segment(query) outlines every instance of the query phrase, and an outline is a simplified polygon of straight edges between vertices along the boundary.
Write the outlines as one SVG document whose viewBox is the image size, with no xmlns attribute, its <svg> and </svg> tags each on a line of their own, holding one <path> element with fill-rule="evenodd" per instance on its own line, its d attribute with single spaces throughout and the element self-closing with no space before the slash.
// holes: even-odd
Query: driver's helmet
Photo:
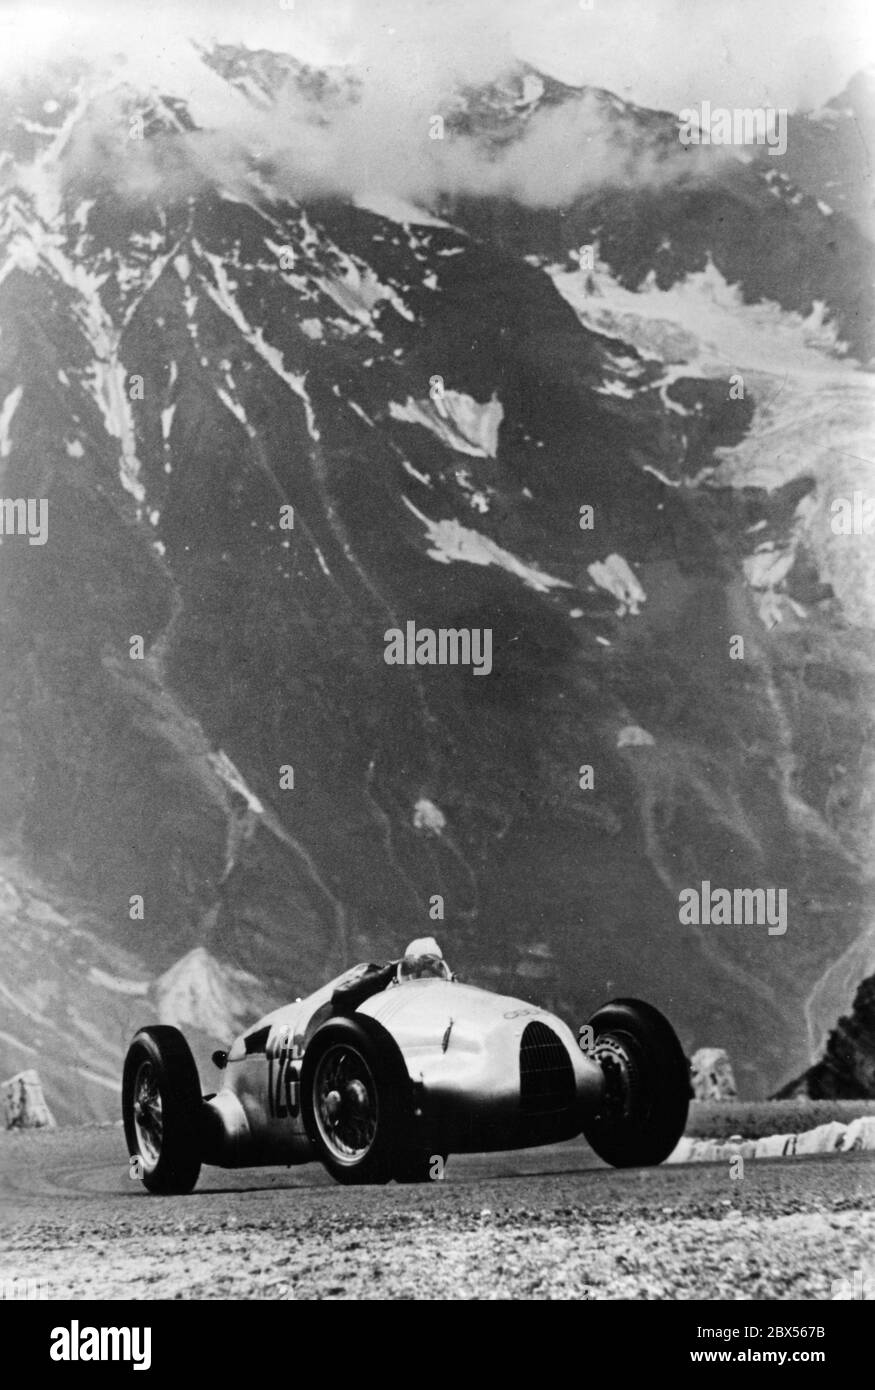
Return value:
<svg viewBox="0 0 875 1390">
<path fill-rule="evenodd" d="M 398 967 L 398 980 L 405 980 L 429 978 L 452 979 L 452 974 L 443 957 L 441 948 L 433 937 L 416 939 L 408 945 Z"/>
</svg>

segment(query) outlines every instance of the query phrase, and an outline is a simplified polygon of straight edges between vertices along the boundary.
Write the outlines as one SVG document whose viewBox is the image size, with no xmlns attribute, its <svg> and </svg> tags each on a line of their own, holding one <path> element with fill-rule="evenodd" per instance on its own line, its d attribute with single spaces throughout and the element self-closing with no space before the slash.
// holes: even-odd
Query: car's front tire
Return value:
<svg viewBox="0 0 875 1390">
<path fill-rule="evenodd" d="M 664 1016 L 652 1006 L 634 999 L 621 999 L 605 1005 L 588 1021 L 594 1035 L 590 1056 L 601 1065 L 605 1080 L 604 1093 L 596 1111 L 584 1118 L 583 1134 L 596 1153 L 614 1167 L 649 1166 L 659 1164 L 671 1153 L 685 1130 L 691 1091 L 689 1064 L 673 1029 Z"/>
<path fill-rule="evenodd" d="M 122 1099 L 124 1129 L 131 1161 L 148 1191 L 158 1194 L 182 1194 L 191 1191 L 197 1182 L 201 1166 L 200 1129 L 202 1098 L 197 1068 L 188 1044 L 179 1030 L 164 1024 L 141 1029 L 132 1040 L 124 1064 Z"/>
<path fill-rule="evenodd" d="M 412 1115 L 412 1088 L 404 1061 L 394 1041 L 371 1018 L 349 1017 L 328 1021 L 314 1035 L 305 1054 L 302 1071 L 302 1112 L 306 1129 L 323 1164 L 336 1180 L 345 1184 L 382 1184 L 393 1177 L 399 1154 L 405 1152 Z"/>
</svg>

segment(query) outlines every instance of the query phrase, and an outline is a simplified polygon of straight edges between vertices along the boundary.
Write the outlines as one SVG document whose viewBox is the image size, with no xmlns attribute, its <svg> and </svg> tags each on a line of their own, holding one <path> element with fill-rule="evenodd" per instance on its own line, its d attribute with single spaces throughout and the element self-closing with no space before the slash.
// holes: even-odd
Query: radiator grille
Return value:
<svg viewBox="0 0 875 1390">
<path fill-rule="evenodd" d="M 565 1046 L 553 1031 L 545 1023 L 535 1021 L 527 1025 L 522 1034 L 520 1049 L 521 1108 L 526 1116 L 543 1116 L 561 1114 L 574 1104 L 575 1084 L 573 1068 Z"/>
</svg>

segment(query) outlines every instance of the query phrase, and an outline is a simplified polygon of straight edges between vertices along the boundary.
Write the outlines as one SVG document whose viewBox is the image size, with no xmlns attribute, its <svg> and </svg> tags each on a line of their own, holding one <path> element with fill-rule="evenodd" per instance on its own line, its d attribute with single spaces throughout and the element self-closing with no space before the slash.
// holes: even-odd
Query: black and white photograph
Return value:
<svg viewBox="0 0 875 1390">
<path fill-rule="evenodd" d="M 161 1376 L 197 1302 L 229 1303 L 228 1340 L 264 1302 L 610 1302 L 626 1308 L 609 1339 L 634 1338 L 644 1304 L 687 1305 L 671 1362 L 833 1363 L 832 1319 L 863 1347 L 863 1314 L 831 1305 L 875 1301 L 875 22 L 867 0 L 417 0 L 4 0 L 0 8 L 0 1303 L 42 1304 L 33 1364 L 117 1362 Z"/>
</svg>

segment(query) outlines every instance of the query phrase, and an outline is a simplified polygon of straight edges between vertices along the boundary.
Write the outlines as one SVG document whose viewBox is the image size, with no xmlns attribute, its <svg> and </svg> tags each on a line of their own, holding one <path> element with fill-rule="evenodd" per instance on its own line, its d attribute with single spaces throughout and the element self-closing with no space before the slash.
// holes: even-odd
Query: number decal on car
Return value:
<svg viewBox="0 0 875 1390">
<path fill-rule="evenodd" d="M 280 1036 L 280 1046 L 276 1053 L 271 1052 L 268 1061 L 268 1106 L 270 1115 L 274 1118 L 297 1118 L 300 1107 L 300 1096 L 299 1071 L 293 1060 L 293 1044 L 287 1029 Z"/>
</svg>

